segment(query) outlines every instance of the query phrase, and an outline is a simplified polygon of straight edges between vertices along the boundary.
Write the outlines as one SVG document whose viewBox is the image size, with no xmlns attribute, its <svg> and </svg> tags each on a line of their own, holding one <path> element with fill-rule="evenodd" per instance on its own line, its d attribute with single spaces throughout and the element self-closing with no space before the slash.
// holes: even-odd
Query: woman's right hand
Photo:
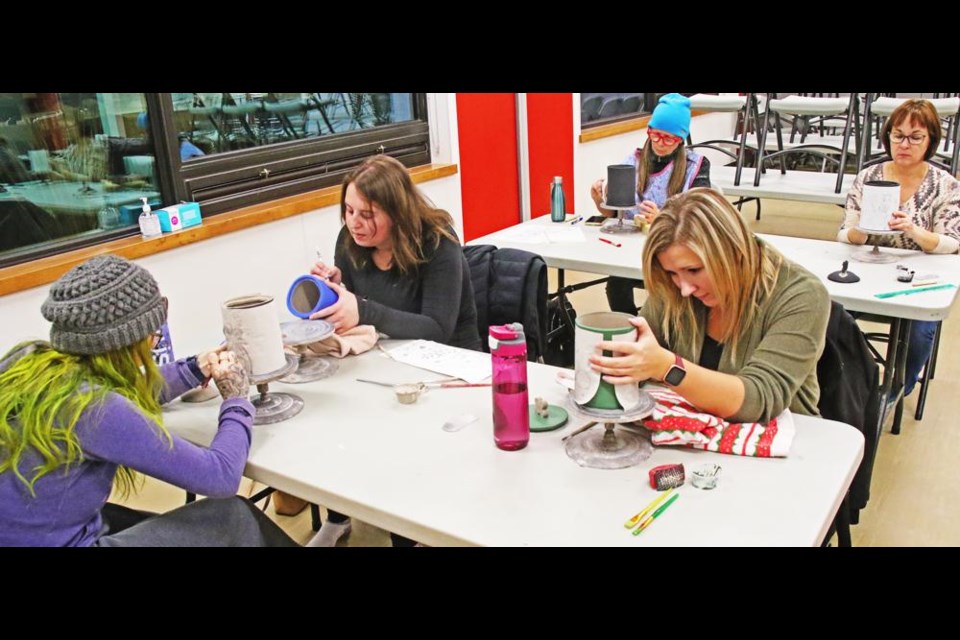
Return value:
<svg viewBox="0 0 960 640">
<path fill-rule="evenodd" d="M 248 374 L 234 353 L 230 351 L 221 351 L 219 355 L 219 361 L 212 366 L 212 376 L 224 400 L 248 396 L 250 384 Z"/>
<path fill-rule="evenodd" d="M 599 209 L 604 201 L 604 192 L 603 187 L 604 183 L 604 179 L 598 179 L 592 184 L 590 192 L 591 198 Z"/>
<path fill-rule="evenodd" d="M 633 317 L 628 321 L 637 329 L 637 341 L 600 341 L 595 345 L 596 353 L 589 358 L 590 368 L 603 375 L 604 380 L 613 384 L 633 384 L 651 379 L 660 380 L 674 361 L 674 354 L 660 346 L 645 318 Z M 606 351 L 612 352 L 612 356 L 600 355 Z"/>
<path fill-rule="evenodd" d="M 847 239 L 851 245 L 864 245 L 868 239 L 868 235 L 866 233 L 862 232 L 854 227 L 849 227 L 847 230 Z"/>
<path fill-rule="evenodd" d="M 317 261 L 311 270 L 311 274 L 334 283 L 339 284 L 342 282 L 342 273 L 339 267 L 333 266 L 329 266 L 321 261 Z"/>
</svg>

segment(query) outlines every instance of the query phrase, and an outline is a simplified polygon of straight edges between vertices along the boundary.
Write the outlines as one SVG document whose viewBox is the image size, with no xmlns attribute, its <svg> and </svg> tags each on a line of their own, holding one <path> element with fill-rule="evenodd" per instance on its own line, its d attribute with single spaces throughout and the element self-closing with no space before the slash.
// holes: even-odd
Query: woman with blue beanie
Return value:
<svg viewBox="0 0 960 640">
<path fill-rule="evenodd" d="M 219 349 L 157 367 L 150 354 L 168 311 L 154 278 L 142 267 L 117 256 L 103 255 L 75 267 L 53 284 L 40 312 L 51 323 L 50 341 L 23 342 L 0 359 L 0 546 L 298 546 L 251 502 L 236 495 L 250 446 L 254 409 L 248 398 L 249 378 L 232 353 Z M 209 446 L 198 446 L 169 433 L 162 422 L 161 405 L 212 378 L 223 397 L 217 432 Z M 122 495 L 138 486 L 141 473 L 208 497 L 160 515 L 137 511 L 107 502 L 114 488 Z"/>
<path fill-rule="evenodd" d="M 629 220 L 640 214 L 648 223 L 654 219 L 669 197 L 696 187 L 710 187 L 708 159 L 685 148 L 684 140 L 689 136 L 691 115 L 689 98 L 677 93 L 670 93 L 662 96 L 648 123 L 646 144 L 642 148 L 638 148 L 625 159 L 624 164 L 631 164 L 637 169 L 636 208 L 624 211 L 624 218 Z M 610 276 L 606 288 L 607 297 L 611 310 L 634 314 L 638 311 L 634 301 L 634 288 L 642 287 L 642 281 Z M 591 195 L 600 213 L 607 217 L 614 215 L 616 211 L 604 208 L 604 182 L 601 178 L 591 186 Z"/>
</svg>

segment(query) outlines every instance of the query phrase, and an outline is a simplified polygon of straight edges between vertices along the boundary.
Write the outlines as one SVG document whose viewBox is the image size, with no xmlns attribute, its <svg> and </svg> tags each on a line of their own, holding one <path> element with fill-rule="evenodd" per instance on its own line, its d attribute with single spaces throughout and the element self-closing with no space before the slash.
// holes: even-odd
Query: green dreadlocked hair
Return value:
<svg viewBox="0 0 960 640">
<path fill-rule="evenodd" d="M 0 373 L 0 473 L 14 473 L 35 496 L 34 484 L 45 474 L 84 459 L 75 428 L 80 416 L 88 409 L 95 410 L 109 393 L 116 393 L 131 401 L 157 428 L 158 434 L 172 444 L 172 437 L 162 424 L 159 399 L 164 382 L 151 353 L 151 337 L 129 346 L 96 355 L 76 355 L 61 353 L 45 342 L 34 343 L 35 348 Z M 121 465 L 114 479 L 114 486 L 122 496 L 137 488 L 137 473 Z M 20 464 L 25 453 L 32 448 L 43 461 L 31 470 L 21 470 Z M 6 356 L 28 347 L 28 342 L 15 346 Z"/>
</svg>

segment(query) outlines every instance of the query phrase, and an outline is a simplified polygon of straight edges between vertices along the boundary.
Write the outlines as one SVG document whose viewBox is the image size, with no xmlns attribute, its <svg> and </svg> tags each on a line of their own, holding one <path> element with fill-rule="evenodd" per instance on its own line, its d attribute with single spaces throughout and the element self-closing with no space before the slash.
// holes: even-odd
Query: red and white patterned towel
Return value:
<svg viewBox="0 0 960 640">
<path fill-rule="evenodd" d="M 657 402 L 653 414 L 641 423 L 653 432 L 652 441 L 653 445 L 681 445 L 715 452 L 758 457 L 786 457 L 795 435 L 795 426 L 789 408 L 765 425 L 758 423 L 729 423 L 715 416 L 700 412 L 683 398 L 670 389 L 647 389 Z"/>
</svg>

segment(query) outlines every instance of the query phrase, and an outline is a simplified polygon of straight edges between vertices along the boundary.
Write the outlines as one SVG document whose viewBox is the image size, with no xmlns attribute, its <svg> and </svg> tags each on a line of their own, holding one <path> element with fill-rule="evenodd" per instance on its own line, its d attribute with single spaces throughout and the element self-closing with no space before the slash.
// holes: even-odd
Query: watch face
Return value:
<svg viewBox="0 0 960 640">
<path fill-rule="evenodd" d="M 666 374 L 664 381 L 671 386 L 678 386 L 683 380 L 687 372 L 680 367 L 673 365 Z"/>
</svg>

